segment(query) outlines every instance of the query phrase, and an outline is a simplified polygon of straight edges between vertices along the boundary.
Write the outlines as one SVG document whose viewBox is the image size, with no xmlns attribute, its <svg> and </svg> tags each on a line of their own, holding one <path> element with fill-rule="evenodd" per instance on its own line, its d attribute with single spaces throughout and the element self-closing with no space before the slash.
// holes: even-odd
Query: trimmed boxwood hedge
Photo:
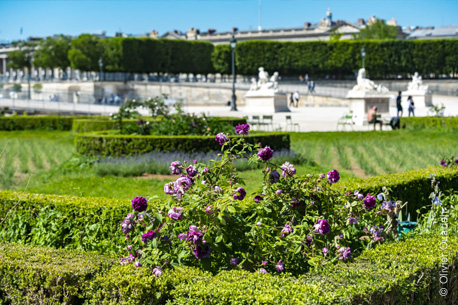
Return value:
<svg viewBox="0 0 458 305">
<path fill-rule="evenodd" d="M 241 270 L 223 271 L 216 275 L 193 268 L 179 268 L 164 271 L 163 277 L 156 278 L 148 268 L 115 265 L 110 268 L 111 258 L 65 250 L 58 250 L 10 244 L 0 245 L 0 301 L 7 303 L 41 304 L 45 303 L 60 304 L 181 304 L 378 304 L 454 304 L 458 298 L 458 236 L 448 236 L 446 250 L 437 246 L 444 240 L 442 235 L 435 233 L 388 244 L 379 245 L 374 249 L 366 250 L 352 262 L 329 265 L 320 270 L 298 277 L 282 274 L 276 275 L 253 273 Z M 446 273 L 448 282 L 441 286 L 438 276 Z M 447 296 L 441 297 L 439 291 L 442 287 L 448 290 Z M 443 257 L 447 257 L 447 264 L 443 264 Z"/>
<path fill-rule="evenodd" d="M 370 193 L 375 196 L 379 193 L 384 186 L 388 187 L 392 190 L 392 194 L 399 200 L 409 202 L 403 211 L 405 218 L 409 212 L 413 221 L 417 216 L 417 210 L 423 206 L 431 203 L 429 196 L 432 191 L 431 186 L 431 181 L 429 178 L 431 174 L 436 174 L 436 179 L 440 181 L 440 187 L 442 191 L 447 191 L 451 189 L 458 190 L 458 167 L 446 168 L 438 166 L 434 166 L 419 170 L 415 170 L 399 173 L 376 176 L 365 179 L 351 179 L 341 184 L 335 184 L 335 187 L 350 192 L 357 190 L 364 194 Z"/>
<path fill-rule="evenodd" d="M 407 129 L 437 129 L 454 130 L 458 129 L 458 117 L 407 117 L 401 119 L 401 124 L 406 126 Z"/>
<path fill-rule="evenodd" d="M 215 136 L 151 136 L 129 135 L 110 135 L 102 132 L 87 134 L 77 134 L 75 138 L 76 147 L 76 151 L 81 154 L 91 156 L 97 155 L 100 156 L 123 156 L 141 154 L 156 151 L 170 152 L 174 151 L 187 152 L 203 152 L 218 151 L 222 148 L 215 140 Z M 269 145 L 273 150 L 290 149 L 290 138 L 288 133 L 261 133 L 259 134 L 253 134 L 246 136 L 246 141 L 253 144 L 260 142 L 265 145 Z M 237 138 L 241 136 L 233 136 L 230 138 Z"/>
<path fill-rule="evenodd" d="M 108 119 L 108 116 L 105 120 L 100 118 L 96 119 L 75 119 L 73 122 L 73 131 L 80 133 L 84 133 L 96 131 L 112 130 L 116 130 L 116 121 Z M 227 122 L 231 124 L 235 127 L 239 124 L 246 124 L 246 118 L 219 117 L 216 117 L 216 119 L 223 122 Z M 137 120 L 123 120 L 124 124 L 136 124 Z M 154 119 L 150 117 L 142 117 L 142 119 L 149 121 L 153 121 Z"/>
<path fill-rule="evenodd" d="M 34 129 L 47 130 L 55 130 L 66 131 L 72 129 L 73 117 L 51 116 L 11 116 L 9 117 L 0 117 L 0 130 L 8 131 L 21 130 L 30 130 Z"/>
</svg>

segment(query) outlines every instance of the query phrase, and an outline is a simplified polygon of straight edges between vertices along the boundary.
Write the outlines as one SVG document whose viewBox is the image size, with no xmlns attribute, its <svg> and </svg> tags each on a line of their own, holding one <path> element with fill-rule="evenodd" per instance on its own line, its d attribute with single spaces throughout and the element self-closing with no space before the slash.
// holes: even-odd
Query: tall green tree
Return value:
<svg viewBox="0 0 458 305">
<path fill-rule="evenodd" d="M 22 69 L 30 66 L 30 58 L 36 47 L 36 44 L 34 43 L 23 41 L 19 41 L 13 45 L 19 49 L 8 53 L 8 60 L 9 58 L 8 66 L 12 68 L 13 69 Z"/>
<path fill-rule="evenodd" d="M 68 53 L 70 49 L 71 43 L 71 37 L 62 35 L 52 37 L 48 37 L 40 42 L 38 48 L 35 53 L 34 65 L 39 66 L 45 68 L 59 68 L 63 70 L 70 66 L 70 61 L 68 57 Z"/>
<path fill-rule="evenodd" d="M 358 40 L 362 40 L 375 39 L 380 40 L 395 39 L 397 36 L 397 28 L 394 26 L 390 26 L 386 24 L 383 20 L 376 20 L 375 22 L 367 26 L 353 37 Z"/>
<path fill-rule="evenodd" d="M 78 69 L 82 71 L 98 71 L 98 60 L 102 57 L 103 53 L 103 46 L 99 38 L 95 35 L 83 34 L 78 37 L 72 40 L 71 48 L 68 53 L 69 60 L 72 68 Z"/>
</svg>

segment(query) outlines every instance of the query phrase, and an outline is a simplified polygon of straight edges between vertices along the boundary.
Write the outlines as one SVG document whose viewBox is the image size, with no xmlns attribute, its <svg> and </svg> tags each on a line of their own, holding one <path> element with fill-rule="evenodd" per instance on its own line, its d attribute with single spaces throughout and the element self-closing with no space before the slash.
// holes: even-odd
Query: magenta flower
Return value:
<svg viewBox="0 0 458 305">
<path fill-rule="evenodd" d="M 260 202 L 263 200 L 264 200 L 262 196 L 258 195 L 254 197 L 254 199 L 255 203 L 259 203 Z"/>
<path fill-rule="evenodd" d="M 281 188 L 280 190 L 279 188 L 276 192 L 277 195 L 281 194 L 282 192 Z"/>
<path fill-rule="evenodd" d="M 333 170 L 329 172 L 328 172 L 327 176 L 329 183 L 337 183 L 339 181 L 340 177 L 340 175 L 338 171 L 334 169 L 335 170 Z"/>
<path fill-rule="evenodd" d="M 209 245 L 206 245 L 205 248 L 199 245 L 193 250 L 194 256 L 198 259 L 206 258 L 210 256 L 210 249 Z"/>
<path fill-rule="evenodd" d="M 177 175 L 182 173 L 182 163 L 179 161 L 173 161 L 169 167 L 171 169 L 172 173 L 172 174 Z"/>
<path fill-rule="evenodd" d="M 209 206 L 207 206 L 206 209 L 206 213 L 208 214 L 212 214 L 213 212 L 212 208 Z"/>
<path fill-rule="evenodd" d="M 222 188 L 218 186 L 215 186 L 214 189 L 215 192 L 220 193 L 222 192 Z"/>
<path fill-rule="evenodd" d="M 315 224 L 314 227 L 315 231 L 320 234 L 323 235 L 327 235 L 331 230 L 330 226 L 326 219 L 322 219 L 318 221 L 318 224 Z"/>
<path fill-rule="evenodd" d="M 268 146 L 265 146 L 267 147 L 258 150 L 258 154 L 257 155 L 262 161 L 266 161 L 270 160 L 273 156 L 274 151 Z"/>
<path fill-rule="evenodd" d="M 164 185 L 164 193 L 170 195 L 174 194 L 175 193 L 174 188 L 174 184 L 175 183 L 171 182 Z"/>
<path fill-rule="evenodd" d="M 296 170 L 294 166 L 288 162 L 286 162 L 280 167 L 282 170 L 282 177 L 293 176 L 296 172 Z"/>
<path fill-rule="evenodd" d="M 351 216 L 348 220 L 348 223 L 351 224 L 356 224 L 357 223 L 357 219 L 352 217 Z"/>
<path fill-rule="evenodd" d="M 309 248 L 311 245 L 312 240 L 313 242 L 313 236 L 307 236 L 306 240 L 306 244 Z"/>
<path fill-rule="evenodd" d="M 280 261 L 276 264 L 275 269 L 279 272 L 283 272 L 284 270 L 284 263 L 283 265 L 282 260 L 278 260 Z"/>
<path fill-rule="evenodd" d="M 132 206 L 133 210 L 138 212 L 142 212 L 146 210 L 148 205 L 147 204 L 147 199 L 144 197 L 136 196 L 132 201 Z"/>
<path fill-rule="evenodd" d="M 197 172 L 197 168 L 191 165 L 186 168 L 186 171 L 189 177 L 194 178 L 192 177 L 196 176 Z"/>
<path fill-rule="evenodd" d="M 206 174 L 209 170 L 209 168 L 208 167 L 204 167 L 204 171 Z"/>
<path fill-rule="evenodd" d="M 444 167 L 448 166 L 447 165 L 446 161 L 442 159 L 440 162 L 440 165 Z"/>
<path fill-rule="evenodd" d="M 163 276 L 162 275 L 162 270 L 160 266 L 156 266 L 153 270 L 152 272 L 154 276 L 155 275 L 157 277 Z"/>
<path fill-rule="evenodd" d="M 263 274 L 267 274 L 269 272 L 263 268 L 260 268 L 259 272 Z"/>
<path fill-rule="evenodd" d="M 288 234 L 289 234 L 293 232 L 293 230 L 291 226 L 287 224 L 285 224 L 285 225 L 281 232 L 281 237 L 285 237 L 287 233 Z"/>
<path fill-rule="evenodd" d="M 273 170 L 270 174 L 270 179 L 271 177 L 270 181 L 273 185 L 274 184 L 278 182 L 280 178 L 280 174 L 275 170 Z"/>
<path fill-rule="evenodd" d="M 458 166 L 458 158 L 457 159 L 456 157 L 455 162 Z"/>
<path fill-rule="evenodd" d="M 142 235 L 141 236 L 142 241 L 146 244 L 149 240 L 154 240 L 152 239 L 156 238 L 156 232 L 154 231 L 148 231 L 148 232 Z"/>
<path fill-rule="evenodd" d="M 172 219 L 177 221 L 178 220 L 182 220 L 182 216 L 183 208 L 181 207 L 173 207 L 172 209 L 168 211 L 168 216 Z"/>
<path fill-rule="evenodd" d="M 249 124 L 239 124 L 239 125 L 235 127 L 235 133 L 238 134 L 248 135 L 248 133 L 250 129 L 250 128 Z"/>
<path fill-rule="evenodd" d="M 339 254 L 339 259 L 342 260 L 346 260 L 351 258 L 351 249 L 348 247 L 342 247 L 338 250 Z"/>
<path fill-rule="evenodd" d="M 184 176 L 179 178 L 175 181 L 174 188 L 175 192 L 178 192 L 178 190 L 182 190 L 185 191 L 189 189 L 192 185 L 193 184 L 192 180 L 188 177 Z"/>
<path fill-rule="evenodd" d="M 240 259 L 238 258 L 231 258 L 230 263 L 231 264 L 235 266 L 236 266 L 240 263 Z"/>
<path fill-rule="evenodd" d="M 187 233 L 186 237 L 186 241 L 194 243 L 196 245 L 202 243 L 203 238 L 203 234 L 201 230 L 198 230 L 196 226 L 195 225 L 191 225 L 189 228 L 189 230 Z"/>
<path fill-rule="evenodd" d="M 358 200 L 360 201 L 364 199 L 364 195 L 362 194 L 358 194 L 357 197 Z"/>
<path fill-rule="evenodd" d="M 135 220 L 133 219 L 134 215 L 135 214 L 128 214 L 125 218 L 121 224 L 121 229 L 124 234 L 126 234 L 130 232 L 134 229 L 135 224 Z"/>
<path fill-rule="evenodd" d="M 215 140 L 220 144 L 218 145 L 223 145 L 225 143 L 229 141 L 229 139 L 224 133 L 220 133 L 215 136 Z"/>
<path fill-rule="evenodd" d="M 141 267 L 141 263 L 138 261 L 137 260 L 134 264 L 135 267 Z"/>
<path fill-rule="evenodd" d="M 241 200 L 240 201 L 244 199 L 246 195 L 246 190 L 245 192 L 244 188 L 240 187 L 239 188 L 238 187 L 233 195 L 233 198 L 237 200 Z"/>
<path fill-rule="evenodd" d="M 376 205 L 376 201 L 375 197 L 370 195 L 370 193 L 368 193 L 364 200 L 364 207 L 367 211 L 371 211 Z"/>
<path fill-rule="evenodd" d="M 268 261 L 262 261 L 262 265 L 264 266 L 268 264 Z"/>
<path fill-rule="evenodd" d="M 327 254 L 329 250 L 325 247 L 323 249 L 323 253 L 326 254 Z"/>
</svg>

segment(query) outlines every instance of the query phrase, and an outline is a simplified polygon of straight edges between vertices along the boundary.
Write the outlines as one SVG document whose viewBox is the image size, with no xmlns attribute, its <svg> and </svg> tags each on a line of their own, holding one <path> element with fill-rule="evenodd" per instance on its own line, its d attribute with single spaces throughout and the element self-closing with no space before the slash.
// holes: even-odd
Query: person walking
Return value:
<svg viewBox="0 0 458 305">
<path fill-rule="evenodd" d="M 415 108 L 414 103 L 412 96 L 409 96 L 407 100 L 408 102 L 409 107 L 408 108 L 408 114 L 409 112 L 408 116 L 410 117 L 412 113 L 413 118 L 415 116 L 414 111 Z"/>
<path fill-rule="evenodd" d="M 297 109 L 299 101 L 300 97 L 300 95 L 299 91 L 296 91 L 294 95 L 294 97 L 296 104 L 295 106 Z"/>
<path fill-rule="evenodd" d="M 294 105 L 294 93 L 291 93 L 290 96 L 290 107 L 293 107 Z"/>
<path fill-rule="evenodd" d="M 397 109 L 397 117 L 402 117 L 403 112 L 403 108 L 401 102 L 401 91 L 399 91 L 398 94 L 396 101 Z M 399 114 L 400 112 L 400 116 Z"/>
</svg>

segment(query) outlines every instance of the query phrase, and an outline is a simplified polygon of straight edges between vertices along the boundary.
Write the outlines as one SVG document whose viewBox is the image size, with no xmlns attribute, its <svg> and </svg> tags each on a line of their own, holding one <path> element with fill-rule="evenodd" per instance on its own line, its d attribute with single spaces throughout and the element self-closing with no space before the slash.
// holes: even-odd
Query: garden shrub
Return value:
<svg viewBox="0 0 458 305">
<path fill-rule="evenodd" d="M 57 130 L 64 131 L 71 130 L 72 128 L 73 117 L 51 116 L 29 116 L 25 117 L 17 116 L 12 117 L 0 117 L 0 130 L 10 131 L 19 130 L 29 130 L 33 129 L 48 130 Z"/>
<path fill-rule="evenodd" d="M 11 244 L 0 244 L 0 304 L 82 304 L 91 279 L 100 271 L 108 268 L 114 261 L 104 256 L 65 250 L 40 247 L 33 247 L 10 243 Z"/>
<path fill-rule="evenodd" d="M 438 166 L 434 166 L 419 170 L 408 171 L 400 173 L 376 176 L 365 179 L 351 179 L 339 185 L 335 185 L 336 188 L 351 192 L 358 190 L 364 194 L 369 193 L 374 194 L 378 194 L 383 186 L 389 187 L 392 193 L 396 195 L 396 198 L 404 202 L 409 202 L 403 210 L 404 221 L 407 216 L 410 212 L 411 220 L 415 220 L 418 215 L 417 211 L 426 205 L 430 205 L 431 201 L 428 197 L 432 190 L 430 176 L 435 173 L 436 179 L 440 181 L 441 189 L 446 192 L 451 189 L 458 190 L 458 167 L 446 168 Z"/>
<path fill-rule="evenodd" d="M 223 271 L 215 275 L 190 267 L 169 269 L 159 277 L 154 276 L 149 268 L 117 265 L 106 267 L 112 262 L 111 258 L 67 250 L 58 250 L 11 244 L 0 245 L 0 301 L 14 303 L 43 304 L 45 300 L 58 304 L 165 304 L 254 304 L 372 304 L 376 305 L 395 304 L 436 304 L 453 305 L 458 297 L 458 239 L 456 235 L 449 236 L 447 240 L 448 247 L 442 251 L 439 246 L 444 237 L 437 232 L 383 245 L 365 251 L 351 263 L 341 263 L 312 271 L 305 275 L 294 277 L 286 273 L 274 276 L 270 274 L 252 273 L 245 270 Z M 439 274 L 447 274 L 447 284 L 439 285 Z M 439 288 L 447 288 L 448 296 L 440 297 Z M 443 264 L 442 257 L 447 257 L 447 264 Z M 67 298 L 62 297 L 66 292 Z"/>
<path fill-rule="evenodd" d="M 415 130 L 416 129 L 435 129 L 454 130 L 458 129 L 458 117 L 406 117 L 401 119 L 401 123 L 406 126 L 407 129 Z"/>
<path fill-rule="evenodd" d="M 218 151 L 220 147 L 213 136 L 150 136 L 128 135 L 111 135 L 101 132 L 97 133 L 85 134 L 79 134 L 75 136 L 76 151 L 81 154 L 91 156 L 97 155 L 102 156 L 126 156 L 160 151 L 167 152 L 177 151 L 190 153 L 195 152 L 203 152 Z M 285 133 L 260 133 L 247 136 L 247 141 L 251 143 L 267 143 L 275 150 L 290 149 L 290 141 L 289 134 Z M 239 136 L 232 136 L 236 138 Z"/>
</svg>

